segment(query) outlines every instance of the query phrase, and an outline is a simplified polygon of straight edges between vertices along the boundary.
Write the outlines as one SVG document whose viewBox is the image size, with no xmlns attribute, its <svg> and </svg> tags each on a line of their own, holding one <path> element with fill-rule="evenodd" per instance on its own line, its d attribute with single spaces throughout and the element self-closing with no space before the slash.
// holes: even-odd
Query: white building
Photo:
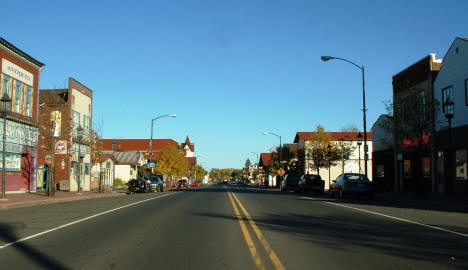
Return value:
<svg viewBox="0 0 468 270">
<path fill-rule="evenodd" d="M 321 177 L 325 182 L 325 190 L 329 189 L 329 183 L 337 178 L 341 174 L 345 172 L 361 173 L 365 174 L 364 147 L 364 142 L 359 147 L 357 138 L 358 132 L 324 132 L 330 136 L 332 147 L 339 147 L 340 144 L 344 144 L 354 148 L 348 160 L 345 161 L 344 164 L 340 162 L 336 165 L 331 167 L 329 172 L 328 167 L 319 169 L 319 173 Z M 313 147 L 313 143 L 316 132 L 297 132 L 294 141 L 297 145 L 298 149 L 302 149 L 305 153 L 304 168 L 304 173 L 309 174 L 317 174 L 317 170 L 314 165 L 312 160 L 308 157 Z M 372 133 L 368 131 L 367 136 L 368 153 L 372 153 L 373 146 L 372 139 Z M 368 178 L 372 179 L 372 162 L 371 155 L 368 155 Z"/>
</svg>

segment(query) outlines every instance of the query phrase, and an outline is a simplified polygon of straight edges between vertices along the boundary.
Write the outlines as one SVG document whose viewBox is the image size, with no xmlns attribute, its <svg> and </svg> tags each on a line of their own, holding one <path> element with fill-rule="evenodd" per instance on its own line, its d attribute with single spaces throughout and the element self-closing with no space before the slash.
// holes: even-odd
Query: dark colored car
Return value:
<svg viewBox="0 0 468 270">
<path fill-rule="evenodd" d="M 338 176 L 337 180 L 333 180 L 330 189 L 330 198 L 337 194 L 339 198 L 344 198 L 345 195 L 352 194 L 356 195 L 356 197 L 363 195 L 367 196 L 370 199 L 372 199 L 374 195 L 374 190 L 369 179 L 365 175 L 356 173 L 345 173 Z"/>
<path fill-rule="evenodd" d="M 144 178 L 150 181 L 150 183 L 152 191 L 164 192 L 164 185 L 162 179 L 158 176 L 149 176 Z"/>
<path fill-rule="evenodd" d="M 304 193 L 308 191 L 313 191 L 319 194 L 322 194 L 324 190 L 325 181 L 323 180 L 322 179 L 320 175 L 308 174 L 303 174 L 301 177 L 299 182 L 300 192 Z"/>
<path fill-rule="evenodd" d="M 296 192 L 300 192 L 301 188 L 299 185 L 301 175 L 290 174 L 286 174 L 281 182 L 280 191 L 285 192 L 289 190 L 295 191 Z"/>
<path fill-rule="evenodd" d="M 185 179 L 180 179 L 179 181 L 178 179 L 178 183 L 177 187 L 180 188 L 184 187 L 188 187 L 188 181 Z"/>
</svg>

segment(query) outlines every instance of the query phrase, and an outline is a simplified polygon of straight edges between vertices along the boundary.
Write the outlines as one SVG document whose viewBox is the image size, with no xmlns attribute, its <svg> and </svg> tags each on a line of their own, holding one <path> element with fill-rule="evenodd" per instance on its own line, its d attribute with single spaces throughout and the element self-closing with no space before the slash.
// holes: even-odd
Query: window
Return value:
<svg viewBox="0 0 468 270">
<path fill-rule="evenodd" d="M 15 84 L 14 102 L 14 112 L 19 114 L 21 112 L 20 108 L 21 110 L 22 92 L 22 83 L 18 81 L 16 81 Z"/>
<path fill-rule="evenodd" d="M 460 150 L 457 150 L 456 153 L 456 180 L 467 180 L 467 151 L 464 149 Z"/>
<path fill-rule="evenodd" d="M 76 132 L 76 130 L 80 124 L 80 113 L 76 111 L 72 111 L 72 128 L 74 131 L 75 134 Z"/>
<path fill-rule="evenodd" d="M 426 177 L 430 177 L 431 173 L 430 166 L 430 158 L 423 158 L 422 161 L 423 176 Z"/>
<path fill-rule="evenodd" d="M 32 88 L 30 86 L 26 86 L 26 90 L 25 105 L 25 111 L 24 115 L 30 117 L 31 117 L 31 108 L 32 92 Z"/>
<path fill-rule="evenodd" d="M 442 90 L 442 102 L 441 106 L 442 108 L 442 112 L 446 113 L 445 112 L 445 107 L 443 106 L 448 98 L 449 98 L 453 101 L 454 101 L 453 94 L 453 90 L 452 86 L 450 86 L 443 89 Z"/>
<path fill-rule="evenodd" d="M 90 117 L 86 115 L 83 115 L 83 128 L 85 135 L 85 136 L 89 134 L 90 134 Z"/>
<path fill-rule="evenodd" d="M 11 98 L 11 92 L 10 94 L 11 86 L 11 80 L 9 76 L 3 75 L 2 82 L 2 95 L 6 92 Z"/>
<path fill-rule="evenodd" d="M 467 105 L 468 107 L 468 79 L 466 79 L 465 82 L 465 105 Z"/>
<path fill-rule="evenodd" d="M 404 160 L 404 176 L 407 178 L 411 177 L 411 160 Z"/>
</svg>

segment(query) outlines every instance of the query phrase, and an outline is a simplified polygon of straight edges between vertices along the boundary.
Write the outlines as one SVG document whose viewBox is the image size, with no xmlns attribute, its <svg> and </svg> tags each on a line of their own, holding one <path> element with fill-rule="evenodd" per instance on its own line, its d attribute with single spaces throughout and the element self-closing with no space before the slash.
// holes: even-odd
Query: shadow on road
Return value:
<svg viewBox="0 0 468 270">
<path fill-rule="evenodd" d="M 340 252 L 344 252 L 360 250 L 367 256 L 372 253 L 396 256 L 407 259 L 439 263 L 442 269 L 453 267 L 463 269 L 468 265 L 467 253 L 468 245 L 467 241 L 458 237 L 449 237 L 444 233 L 435 233 L 429 236 L 427 230 L 419 230 L 411 224 L 399 223 L 397 227 L 395 222 L 390 221 L 386 222 L 370 219 L 363 222 L 362 218 L 354 217 L 350 214 L 344 215 L 335 213 L 319 216 L 291 214 L 270 214 L 263 216 L 251 217 L 263 232 L 272 231 L 288 234 L 298 241 L 304 241 Z M 214 213 L 198 213 L 198 215 L 210 218 L 230 219 L 237 222 L 236 216 L 225 215 Z M 452 228 L 456 230 L 460 228 Z"/>
<path fill-rule="evenodd" d="M 333 199 L 329 198 L 327 194 L 318 195 L 310 193 L 304 194 L 297 194 L 293 192 L 280 192 L 276 189 L 265 189 L 236 186 L 232 187 L 228 186 L 212 186 L 212 187 L 181 189 L 178 191 L 187 192 L 225 192 L 229 189 L 238 193 L 246 193 L 263 195 L 268 194 L 296 196 L 300 197 L 305 196 L 317 199 L 354 205 L 363 205 L 389 207 L 411 209 L 429 210 L 436 211 L 441 211 L 459 213 L 468 213 L 468 198 L 430 198 L 418 199 L 405 194 L 403 195 L 396 193 L 386 192 L 388 193 L 376 193 L 374 199 L 368 200 L 363 198 L 357 199 L 353 196 L 350 195 L 341 200 L 334 198 Z"/>
<path fill-rule="evenodd" d="M 15 249 L 24 255 L 23 259 L 25 258 L 35 263 L 36 265 L 45 269 L 68 269 L 67 267 L 51 257 L 44 253 L 37 250 L 24 242 L 20 242 L 5 248 L 6 249 Z M 5 224 L 0 223 L 0 239 L 2 239 L 4 243 L 10 243 L 18 240 L 14 233 L 15 226 L 11 225 Z M 4 268 L 6 266 L 2 263 Z M 8 269 L 7 267 L 3 269 Z M 1 248 L 0 252 L 2 252 Z"/>
</svg>

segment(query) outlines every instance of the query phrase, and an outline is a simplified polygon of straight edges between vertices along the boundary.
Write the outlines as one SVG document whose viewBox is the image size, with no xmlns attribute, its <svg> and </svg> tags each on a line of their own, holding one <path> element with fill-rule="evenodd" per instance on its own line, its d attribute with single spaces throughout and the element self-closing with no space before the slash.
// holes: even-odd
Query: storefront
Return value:
<svg viewBox="0 0 468 270">
<path fill-rule="evenodd" d="M 3 173 L 3 131 L 6 127 L 5 163 L 6 185 L 6 193 L 16 193 L 21 192 L 34 191 L 36 186 L 37 151 L 39 131 L 38 128 L 38 116 L 37 112 L 38 96 L 39 74 L 45 65 L 36 60 L 13 45 L 0 37 L 0 48 L 1 68 L 0 81 L 1 95 L 7 94 L 11 100 L 10 111 L 0 119 L 0 169 Z"/>
</svg>

